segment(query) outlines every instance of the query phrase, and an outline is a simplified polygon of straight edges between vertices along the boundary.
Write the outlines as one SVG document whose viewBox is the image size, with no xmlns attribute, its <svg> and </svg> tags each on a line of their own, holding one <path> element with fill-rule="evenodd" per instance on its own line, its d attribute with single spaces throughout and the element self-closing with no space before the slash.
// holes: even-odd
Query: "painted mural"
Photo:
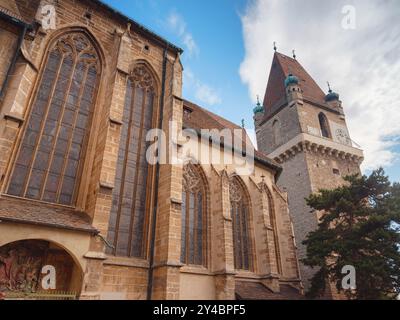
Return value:
<svg viewBox="0 0 400 320">
<path fill-rule="evenodd" d="M 36 292 L 38 286 L 41 270 L 49 243 L 45 241 L 20 241 L 8 244 L 0 248 L 0 291 L 11 291 Z"/>
</svg>

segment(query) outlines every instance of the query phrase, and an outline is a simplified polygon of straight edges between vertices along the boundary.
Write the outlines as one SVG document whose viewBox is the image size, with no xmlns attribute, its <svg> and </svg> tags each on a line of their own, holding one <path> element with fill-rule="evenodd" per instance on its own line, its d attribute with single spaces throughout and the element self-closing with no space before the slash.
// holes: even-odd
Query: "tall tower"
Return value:
<svg viewBox="0 0 400 320">
<path fill-rule="evenodd" d="M 318 212 L 313 211 L 306 205 L 305 198 L 322 188 L 331 189 L 341 185 L 344 176 L 360 172 L 359 166 L 363 159 L 363 153 L 350 139 L 342 106 L 339 95 L 331 90 L 326 95 L 296 59 L 275 52 L 262 107 L 254 108 L 254 117 L 257 140 L 259 150 L 280 163 L 283 167 L 283 171 L 278 180 L 278 185 L 288 193 L 290 211 L 294 227 L 299 259 L 304 258 L 306 253 L 306 249 L 302 242 L 310 231 L 316 229 L 318 222 Z M 314 271 L 300 263 L 301 276 L 305 287 L 309 287 L 309 281 Z"/>
</svg>

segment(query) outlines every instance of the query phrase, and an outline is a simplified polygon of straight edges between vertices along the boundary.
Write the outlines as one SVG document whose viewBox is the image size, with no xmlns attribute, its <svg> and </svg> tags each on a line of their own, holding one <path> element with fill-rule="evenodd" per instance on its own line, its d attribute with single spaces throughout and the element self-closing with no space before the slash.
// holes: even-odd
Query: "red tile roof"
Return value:
<svg viewBox="0 0 400 320">
<path fill-rule="evenodd" d="M 51 227 L 78 231 L 96 234 L 99 232 L 91 225 L 89 216 L 83 212 L 79 212 L 71 208 L 65 207 L 60 207 L 56 206 L 23 199 L 18 199 L 5 196 L 0 199 L 0 221 L 4 221 L 27 224 L 33 224 Z"/>
<path fill-rule="evenodd" d="M 274 55 L 266 90 L 263 103 L 266 115 L 271 113 L 272 109 L 276 109 L 280 105 L 286 101 L 284 81 L 290 73 L 297 77 L 299 80 L 299 85 L 303 92 L 303 98 L 322 104 L 325 104 L 325 94 L 319 86 L 301 65 L 297 60 L 277 52 Z"/>
<path fill-rule="evenodd" d="M 187 100 L 183 100 L 184 107 L 190 110 L 190 115 L 183 117 L 183 127 L 188 128 L 194 129 L 198 131 L 202 129 L 214 129 L 221 130 L 226 128 L 233 130 L 242 130 L 241 138 L 243 143 L 243 150 L 245 150 L 246 144 L 250 139 L 247 134 L 246 130 L 224 118 L 221 117 L 191 102 Z M 276 162 L 268 157 L 263 153 L 255 149 L 254 150 L 255 160 L 263 164 L 268 166 L 273 169 L 279 174 L 282 169 L 280 165 Z M 251 145 L 253 148 L 255 147 Z"/>
</svg>

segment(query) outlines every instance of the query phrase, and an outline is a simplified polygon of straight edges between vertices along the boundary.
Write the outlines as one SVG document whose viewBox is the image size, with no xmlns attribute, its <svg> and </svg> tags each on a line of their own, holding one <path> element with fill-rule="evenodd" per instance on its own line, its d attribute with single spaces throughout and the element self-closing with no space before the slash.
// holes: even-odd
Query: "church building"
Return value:
<svg viewBox="0 0 400 320">
<path fill-rule="evenodd" d="M 259 104 L 254 110 L 259 150 L 255 150 L 243 128 L 185 99 L 182 95 L 182 78 L 181 49 L 120 12 L 97 0 L 0 0 L 0 290 L 9 298 L 40 299 L 46 297 L 77 299 L 304 299 L 302 279 L 309 275 L 298 261 L 305 251 L 299 243 L 306 233 L 316 226 L 318 216 L 305 207 L 304 198 L 321 187 L 333 187 L 340 184 L 342 175 L 359 170 L 362 152 L 353 146 L 348 134 L 342 107 L 335 93 L 324 94 L 296 60 L 276 52 L 263 105 Z M 243 162 L 252 169 L 247 173 L 242 170 Z M 171 154 L 186 161 L 173 162 Z M 214 136 L 219 132 L 229 133 L 221 138 Z M 205 161 L 204 154 L 214 156 Z M 231 161 L 224 162 L 227 152 Z"/>
</svg>

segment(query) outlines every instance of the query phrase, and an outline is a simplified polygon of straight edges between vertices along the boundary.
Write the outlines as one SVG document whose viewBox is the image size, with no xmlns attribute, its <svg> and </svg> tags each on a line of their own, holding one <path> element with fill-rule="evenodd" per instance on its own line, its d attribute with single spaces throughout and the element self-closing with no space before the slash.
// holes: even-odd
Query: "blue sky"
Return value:
<svg viewBox="0 0 400 320">
<path fill-rule="evenodd" d="M 294 0 L 205 0 L 201 1 L 175 0 L 103 0 L 107 3 L 185 50 L 181 60 L 184 66 L 184 97 L 238 124 L 245 118 L 246 129 L 253 129 L 252 111 L 258 94 L 262 100 L 273 53 L 272 42 L 277 41 L 279 51 L 289 55 L 295 47 L 298 59 L 322 87 L 328 79 L 341 95 L 351 136 L 365 151 L 366 160 L 363 167 L 365 173 L 378 166 L 383 166 L 392 181 L 400 181 L 400 95 L 394 89 L 391 82 L 395 75 L 400 82 L 400 27 L 396 19 L 400 13 L 398 2 L 388 0 L 385 6 L 379 6 L 379 0 L 346 0 L 340 1 Z M 343 6 L 348 4 L 353 5 L 357 11 L 357 29 L 344 31 L 340 25 Z"/>
</svg>

